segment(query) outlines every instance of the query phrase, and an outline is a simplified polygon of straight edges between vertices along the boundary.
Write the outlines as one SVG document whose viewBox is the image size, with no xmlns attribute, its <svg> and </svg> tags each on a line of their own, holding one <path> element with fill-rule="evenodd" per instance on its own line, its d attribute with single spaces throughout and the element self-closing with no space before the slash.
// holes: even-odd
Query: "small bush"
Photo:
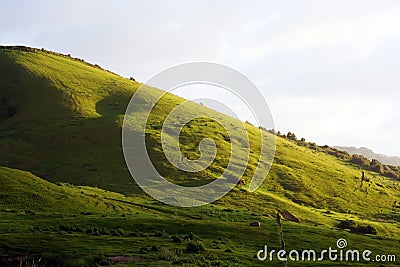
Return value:
<svg viewBox="0 0 400 267">
<path fill-rule="evenodd" d="M 115 236 L 117 236 L 118 237 L 123 235 L 122 232 L 121 232 L 118 230 L 111 230 L 110 233 L 110 235 Z"/>
<path fill-rule="evenodd" d="M 163 230 L 156 230 L 154 233 L 154 237 L 168 237 L 168 234 Z"/>
<path fill-rule="evenodd" d="M 124 230 L 120 228 L 119 229 L 118 227 L 117 232 L 120 236 L 124 236 Z"/>
<path fill-rule="evenodd" d="M 189 240 L 193 241 L 196 240 L 200 240 L 200 238 L 196 235 L 194 233 L 190 232 L 190 233 L 186 235 L 183 237 L 185 240 Z"/>
<path fill-rule="evenodd" d="M 99 230 L 100 234 L 103 235 L 110 235 L 110 231 L 106 228 Z"/>
<path fill-rule="evenodd" d="M 225 252 L 229 253 L 233 253 L 233 250 L 231 248 L 227 248 L 226 250 L 225 248 Z"/>
<path fill-rule="evenodd" d="M 97 255 L 95 256 L 94 257 L 94 262 L 95 266 L 106 266 L 110 264 L 111 262 L 106 256 L 102 255 Z"/>
<path fill-rule="evenodd" d="M 384 168 L 382 164 L 378 161 L 379 160 L 373 159 L 370 164 L 371 170 L 378 173 L 382 174 L 384 172 Z"/>
<path fill-rule="evenodd" d="M 377 235 L 377 232 L 375 228 L 370 225 L 365 226 L 359 225 L 358 225 L 350 230 L 355 233 L 365 234 L 368 234 Z"/>
<path fill-rule="evenodd" d="M 399 175 L 393 171 L 391 170 L 389 171 L 384 171 L 384 176 L 395 179 L 399 179 L 400 177 L 400 175 Z"/>
<path fill-rule="evenodd" d="M 32 231 L 34 232 L 39 231 L 41 231 L 41 228 L 37 225 L 36 225 L 32 227 Z"/>
<path fill-rule="evenodd" d="M 146 235 L 146 234 L 140 231 L 136 231 L 129 233 L 129 236 L 134 237 L 145 237 Z"/>
<path fill-rule="evenodd" d="M 15 102 L 9 95 L 3 95 L 1 96 L 0 97 L 0 120 L 9 118 L 16 114 L 17 112 L 17 110 Z"/>
<path fill-rule="evenodd" d="M 354 233 L 367 234 L 371 234 L 376 235 L 377 233 L 376 229 L 370 225 L 360 225 L 356 224 L 351 220 L 344 220 L 339 223 L 338 228 L 345 229 L 347 229 Z"/>
<path fill-rule="evenodd" d="M 211 261 L 207 259 L 202 255 L 193 255 L 191 256 L 185 260 L 185 263 L 187 263 L 191 266 L 211 266 Z"/>
<path fill-rule="evenodd" d="M 82 233 L 83 231 L 83 229 L 78 225 L 76 225 L 72 227 L 72 231 L 75 232 Z"/>
<path fill-rule="evenodd" d="M 296 141 L 297 139 L 296 135 L 294 133 L 288 132 L 287 135 L 287 139 L 291 140 Z"/>
<path fill-rule="evenodd" d="M 186 245 L 186 251 L 189 252 L 201 252 L 205 250 L 204 244 L 200 241 L 194 240 L 190 240 Z"/>
<path fill-rule="evenodd" d="M 338 225 L 338 228 L 343 229 L 347 229 L 351 230 L 355 225 L 355 223 L 351 220 L 343 220 L 345 221 L 341 221 Z"/>
<path fill-rule="evenodd" d="M 177 235 L 176 235 L 172 236 L 172 238 L 173 242 L 178 243 L 182 243 L 182 238 Z"/>
<path fill-rule="evenodd" d="M 218 260 L 218 256 L 215 252 L 211 251 L 205 251 L 204 256 L 205 258 L 210 260 L 213 261 Z"/>
<path fill-rule="evenodd" d="M 158 254 L 158 258 L 162 260 L 171 261 L 178 261 L 178 259 L 179 259 L 177 254 L 176 251 L 167 249 L 168 248 L 161 248 L 160 252 Z"/>
<path fill-rule="evenodd" d="M 142 254 L 147 254 L 148 253 L 148 249 L 146 247 L 142 247 L 139 249 L 139 253 Z"/>
<path fill-rule="evenodd" d="M 151 251 L 157 252 L 160 251 L 160 247 L 159 247 L 155 245 L 153 245 L 151 249 Z"/>
<path fill-rule="evenodd" d="M 369 167 L 370 165 L 370 161 L 365 157 L 361 155 L 354 154 L 351 159 L 350 162 L 354 164 L 359 165 L 363 167 Z"/>
</svg>

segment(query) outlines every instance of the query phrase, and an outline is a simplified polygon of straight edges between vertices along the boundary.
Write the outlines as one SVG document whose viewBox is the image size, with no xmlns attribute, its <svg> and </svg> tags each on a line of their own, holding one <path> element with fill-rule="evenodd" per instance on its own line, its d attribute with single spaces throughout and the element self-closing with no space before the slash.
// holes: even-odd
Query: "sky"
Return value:
<svg viewBox="0 0 400 267">
<path fill-rule="evenodd" d="M 275 128 L 283 132 L 292 131 L 298 136 L 322 145 L 364 146 L 372 149 L 376 152 L 400 156 L 399 136 L 400 96 L 400 1 L 317 1 L 206 1 L 153 1 L 76 1 L 0 1 L 0 44 L 26 45 L 60 52 L 84 59 L 89 62 L 96 63 L 125 77 L 133 77 L 139 81 L 144 82 L 165 69 L 183 63 L 200 61 L 219 63 L 233 68 L 247 76 L 259 89 L 265 97 L 274 118 Z M 189 86 L 185 91 L 175 93 L 190 99 L 211 97 L 232 108 L 240 119 L 246 120 L 248 115 L 227 93 Z"/>
</svg>

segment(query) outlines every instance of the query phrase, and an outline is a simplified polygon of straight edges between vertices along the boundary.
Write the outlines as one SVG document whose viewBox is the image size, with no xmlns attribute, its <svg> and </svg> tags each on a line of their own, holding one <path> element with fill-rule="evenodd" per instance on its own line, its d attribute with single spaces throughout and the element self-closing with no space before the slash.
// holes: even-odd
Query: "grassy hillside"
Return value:
<svg viewBox="0 0 400 267">
<path fill-rule="evenodd" d="M 48 211 L 47 212 L 55 211 L 63 213 L 94 211 L 106 211 L 110 208 L 110 204 L 103 201 L 99 201 L 93 194 L 88 195 L 85 189 L 79 190 L 65 184 L 59 183 L 56 185 L 41 179 L 27 172 L 1 167 L 0 168 L 0 209 L 4 211 L 10 211 L 31 213 Z"/>
<path fill-rule="evenodd" d="M 126 79 L 70 59 L 46 53 L 15 52 L 1 51 L 0 61 L 1 75 L 1 94 L 6 95 L 15 102 L 17 112 L 10 118 L 3 118 L 1 125 L 0 164 L 24 170 L 28 170 L 51 181 L 62 181 L 80 184 L 97 185 L 110 188 L 117 187 L 121 190 L 133 184 L 125 167 L 120 146 L 120 129 L 117 121 L 117 114 L 123 114 L 127 101 L 138 85 Z"/>
<path fill-rule="evenodd" d="M 186 209 L 162 205 L 150 198 L 138 197 L 131 197 L 95 188 L 51 184 L 29 173 L 7 168 L 0 168 L 1 194 L 0 223 L 0 231 L 2 238 L 0 242 L 0 264 L 15 264 L 19 267 L 19 260 L 23 259 L 28 265 L 40 259 L 48 266 L 82 266 L 86 264 L 101 265 L 116 265 L 121 258 L 128 260 L 128 266 L 266 266 L 254 258 L 255 253 L 267 243 L 270 249 L 279 249 L 279 237 L 274 219 L 243 209 L 227 209 L 225 205 L 214 204 L 203 207 Z M 399 237 L 394 235 L 396 227 L 388 223 L 376 224 L 380 231 L 386 227 L 393 234 L 376 236 L 353 234 L 328 225 L 344 215 L 332 213 L 319 224 L 284 222 L 284 233 L 288 248 L 292 249 L 313 248 L 317 250 L 334 246 L 337 238 L 345 238 L 353 249 L 366 250 L 365 244 L 376 254 L 395 254 L 399 245 Z M 249 227 L 248 223 L 257 220 L 262 222 L 261 228 Z M 334 266 L 332 262 L 319 262 L 319 266 Z M 310 266 L 304 263 L 290 263 L 290 266 Z M 276 260 L 267 266 L 281 266 L 280 262 Z M 200 251 L 188 249 L 194 244 L 199 247 Z M 338 266 L 353 266 L 345 263 L 338 263 Z M 360 223 L 371 223 L 365 220 L 359 220 Z M 364 262 L 355 266 L 364 266 Z"/>
<path fill-rule="evenodd" d="M 369 244 L 374 251 L 384 252 L 384 248 L 390 247 L 390 251 L 398 251 L 400 236 L 400 182 L 366 171 L 368 181 L 361 184 L 361 168 L 319 151 L 297 145 L 289 140 L 276 137 L 276 154 L 271 171 L 259 190 L 250 194 L 248 187 L 258 162 L 260 150 L 260 129 L 244 123 L 250 139 L 251 155 L 243 179 L 246 185 L 238 185 L 226 196 L 212 205 L 200 208 L 182 209 L 161 205 L 149 198 L 136 186 L 125 165 L 121 145 L 121 126 L 127 103 L 141 84 L 65 56 L 40 51 L 32 52 L 0 50 L 0 165 L 10 168 L 0 168 L 1 221 L 3 226 L 0 230 L 4 238 L 1 245 L 2 253 L 37 254 L 47 251 L 53 256 L 79 254 L 82 259 L 90 254 L 125 255 L 143 258 L 134 264 L 172 264 L 175 260 L 182 264 L 197 257 L 208 257 L 205 262 L 221 261 L 220 265 L 255 266 L 260 263 L 252 257 L 266 242 L 275 248 L 279 247 L 275 218 L 277 210 L 288 211 L 299 219 L 301 223 L 283 222 L 287 247 L 325 248 L 335 245 L 335 240 L 343 236 L 352 244 L 361 248 L 363 244 Z M 228 164 L 231 145 L 243 145 L 242 139 L 230 140 L 221 124 L 208 118 L 216 117 L 235 127 L 240 127 L 243 123 L 197 104 L 189 103 L 182 114 L 182 120 L 188 114 L 199 117 L 184 126 L 180 136 L 180 149 L 191 160 L 199 157 L 198 143 L 205 137 L 212 137 L 218 149 L 216 158 L 209 168 L 197 173 L 186 173 L 169 164 L 161 148 L 160 125 L 171 110 L 185 100 L 169 93 L 157 105 L 150 116 L 146 129 L 146 142 L 152 161 L 158 170 L 172 182 L 188 186 L 204 184 L 217 178 Z M 175 255 L 174 248 L 184 250 L 188 239 L 183 236 L 194 232 L 204 244 L 207 250 L 218 258 L 202 253 Z M 378 231 L 377 235 L 361 235 L 338 229 L 338 224 L 344 220 L 351 220 L 362 226 L 370 225 Z M 147 87 L 147 93 L 142 99 L 144 104 L 158 93 L 158 89 Z M 250 221 L 261 221 L 263 227 L 255 229 L 248 226 Z M 151 251 L 152 243 L 165 248 L 170 252 Z M 232 162 L 239 167 L 242 154 L 233 155 Z M 179 235 L 184 243 L 173 243 L 173 235 Z M 120 228 L 124 231 L 118 236 L 109 234 Z M 160 239 L 155 232 L 161 229 L 166 232 Z M 99 237 L 86 229 L 98 228 Z M 88 236 L 89 231 L 91 249 L 84 245 Z M 58 182 L 70 183 L 78 186 L 52 184 Z M 17 226 L 11 228 L 11 221 L 19 221 Z M 27 225 L 38 224 L 33 230 Z M 83 232 L 75 231 L 77 224 Z M 25 240 L 17 240 L 22 234 Z M 106 228 L 103 235 L 99 230 Z M 135 126 L 134 118 L 130 123 Z"/>
<path fill-rule="evenodd" d="M 15 103 L 15 114 L 4 116 L 1 124 L 0 149 L 1 153 L 0 160 L 2 165 L 30 171 L 50 181 L 63 181 L 79 184 L 91 185 L 127 193 L 137 193 L 137 189 L 126 169 L 122 154 L 121 143 L 121 122 L 128 102 L 140 84 L 132 81 L 68 58 L 43 52 L 1 51 L 0 68 L 6 70 L 1 72 L 1 93 L 3 98 Z M 147 139 L 152 159 L 163 174 L 177 182 L 194 185 L 214 179 L 228 161 L 229 144 L 226 140 L 226 135 L 219 124 L 202 120 L 189 124 L 190 130 L 185 129 L 181 139 L 184 153 L 189 157 L 196 157 L 198 140 L 205 135 L 212 136 L 218 147 L 224 148 L 218 150 L 217 159 L 208 170 L 189 177 L 167 162 L 160 150 L 160 123 L 171 110 L 185 100 L 173 95 L 167 95 L 157 105 L 153 111 L 147 127 L 148 132 Z M 192 103 L 186 109 L 186 114 L 195 113 L 199 116 L 212 114 L 232 123 L 234 126 L 242 123 L 197 104 Z M 249 177 L 257 161 L 257 148 L 253 146 L 253 159 L 247 171 Z M 148 88 L 148 94 L 142 98 L 144 103 L 160 90 Z M 238 161 L 241 155 L 234 155 Z"/>
</svg>

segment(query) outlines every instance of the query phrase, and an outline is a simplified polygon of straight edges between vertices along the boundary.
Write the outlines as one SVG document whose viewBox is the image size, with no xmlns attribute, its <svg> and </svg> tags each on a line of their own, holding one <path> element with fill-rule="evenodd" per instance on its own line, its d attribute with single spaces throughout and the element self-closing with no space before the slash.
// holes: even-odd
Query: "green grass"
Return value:
<svg viewBox="0 0 400 267">
<path fill-rule="evenodd" d="M 144 266 L 181 265 L 192 262 L 194 266 L 205 263 L 226 266 L 264 266 L 254 258 L 255 253 L 266 244 L 272 249 L 279 249 L 279 237 L 274 219 L 264 214 L 258 214 L 242 209 L 227 210 L 225 206 L 215 205 L 188 209 L 162 205 L 149 198 L 130 197 L 100 189 L 67 185 L 54 185 L 25 172 L 0 167 L 0 178 L 2 182 L 2 195 L 17 193 L 19 197 L 8 202 L 2 199 L 0 231 L 2 235 L 0 250 L 33 257 L 46 259 L 50 263 L 60 258 L 73 266 L 75 261 L 88 263 L 111 256 L 121 255 L 141 259 L 133 264 Z M 398 237 L 382 234 L 371 236 L 353 234 L 326 224 L 319 224 L 283 222 L 284 235 L 288 249 L 299 249 L 308 248 L 316 250 L 335 246 L 337 238 L 346 238 L 352 249 L 369 249 L 378 254 L 396 254 L 399 244 Z M 193 252 L 186 251 L 187 244 L 193 239 L 205 246 L 205 251 Z M 41 192 L 47 203 L 25 204 L 33 201 L 32 197 L 26 193 Z M 326 222 L 344 218 L 342 214 L 331 214 L 332 218 L 325 218 Z M 260 220 L 261 228 L 247 226 L 252 220 Z M 390 228 L 390 224 L 380 224 L 380 231 L 384 227 Z M 290 266 L 305 266 L 305 263 L 297 263 Z M 320 265 L 332 266 L 332 263 L 326 262 Z M 14 182 L 10 181 L 10 176 L 14 177 Z M 276 260 L 274 266 L 280 266 Z M 174 251 L 180 251 L 177 256 Z"/>
<path fill-rule="evenodd" d="M 128 255 L 139 259 L 132 264 L 146 266 L 177 265 L 206 263 L 225 266 L 266 266 L 253 257 L 266 243 L 274 249 L 279 249 L 279 238 L 275 221 L 276 210 L 287 210 L 300 219 L 301 223 L 283 222 L 284 236 L 288 248 L 305 248 L 319 250 L 335 246 L 337 238 L 345 237 L 353 248 L 370 249 L 376 253 L 398 253 L 400 246 L 400 206 L 393 203 L 400 201 L 400 186 L 398 182 L 371 172 L 366 173 L 371 182 L 364 185 L 362 190 L 356 190 L 360 183 L 361 170 L 357 167 L 321 152 L 299 146 L 288 140 L 277 137 L 275 160 L 268 177 L 256 192 L 250 193 L 248 188 L 259 158 L 260 148 L 259 129 L 194 103 L 189 103 L 181 115 L 182 121 L 187 116 L 195 114 L 198 118 L 185 125 L 180 136 L 180 148 L 189 159 L 199 158 L 198 143 L 205 137 L 212 137 L 218 148 L 216 159 L 208 168 L 198 173 L 189 175 L 168 163 L 161 149 L 160 127 L 167 114 L 185 100 L 169 93 L 153 109 L 146 128 L 146 143 L 152 160 L 159 172 L 172 182 L 187 186 L 204 184 L 219 177 L 229 162 L 231 144 L 243 146 L 242 139 L 230 140 L 221 124 L 209 117 L 215 117 L 235 128 L 244 124 L 250 139 L 251 155 L 243 179 L 246 185 L 236 187 L 227 195 L 211 205 L 188 209 L 162 205 L 144 194 L 130 176 L 123 158 L 121 144 L 121 124 L 128 101 L 141 84 L 69 58 L 44 52 L 0 51 L 0 96 L 6 95 L 15 102 L 17 113 L 9 118 L 0 118 L 0 165 L 9 168 L 0 168 L 0 231 L 1 235 L 0 252 L 6 254 L 44 256 L 49 260 L 65 256 L 72 267 L 78 261 L 87 263 L 104 260 L 104 256 Z M 336 227 L 341 220 L 352 220 L 361 225 L 372 225 L 378 232 L 377 236 L 354 234 Z M 205 252 L 189 253 L 185 251 L 187 241 L 184 236 L 193 232 L 205 246 Z M 142 98 L 143 103 L 148 102 L 161 91 L 148 87 Z M 244 154 L 239 152 L 230 159 L 239 168 Z M 250 221 L 261 221 L 261 229 L 247 226 Z M 291 263 L 290 266 L 307 266 L 307 263 Z M 333 266 L 330 261 L 320 265 Z M 135 127 L 134 116 L 129 122 Z M 153 245 L 160 247 L 152 250 Z"/>
</svg>

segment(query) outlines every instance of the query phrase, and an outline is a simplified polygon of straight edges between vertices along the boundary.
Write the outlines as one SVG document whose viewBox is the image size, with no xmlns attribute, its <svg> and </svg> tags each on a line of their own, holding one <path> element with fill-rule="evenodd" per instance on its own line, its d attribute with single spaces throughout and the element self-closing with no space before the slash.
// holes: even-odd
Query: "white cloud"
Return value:
<svg viewBox="0 0 400 267">
<path fill-rule="evenodd" d="M 397 147 L 390 143 L 382 145 L 382 141 L 393 141 L 395 136 L 400 130 L 400 126 L 394 125 L 388 126 L 394 118 L 398 116 L 399 112 L 398 107 L 382 100 L 362 97 L 356 99 L 352 98 L 334 97 L 293 97 L 289 95 L 278 99 L 272 104 L 273 110 L 277 111 L 281 114 L 274 114 L 281 119 L 277 123 L 278 128 L 288 131 L 294 131 L 300 137 L 306 137 L 306 139 L 322 144 L 335 145 L 341 144 L 355 146 L 367 146 L 378 151 L 384 150 L 391 154 L 397 153 Z"/>
</svg>

